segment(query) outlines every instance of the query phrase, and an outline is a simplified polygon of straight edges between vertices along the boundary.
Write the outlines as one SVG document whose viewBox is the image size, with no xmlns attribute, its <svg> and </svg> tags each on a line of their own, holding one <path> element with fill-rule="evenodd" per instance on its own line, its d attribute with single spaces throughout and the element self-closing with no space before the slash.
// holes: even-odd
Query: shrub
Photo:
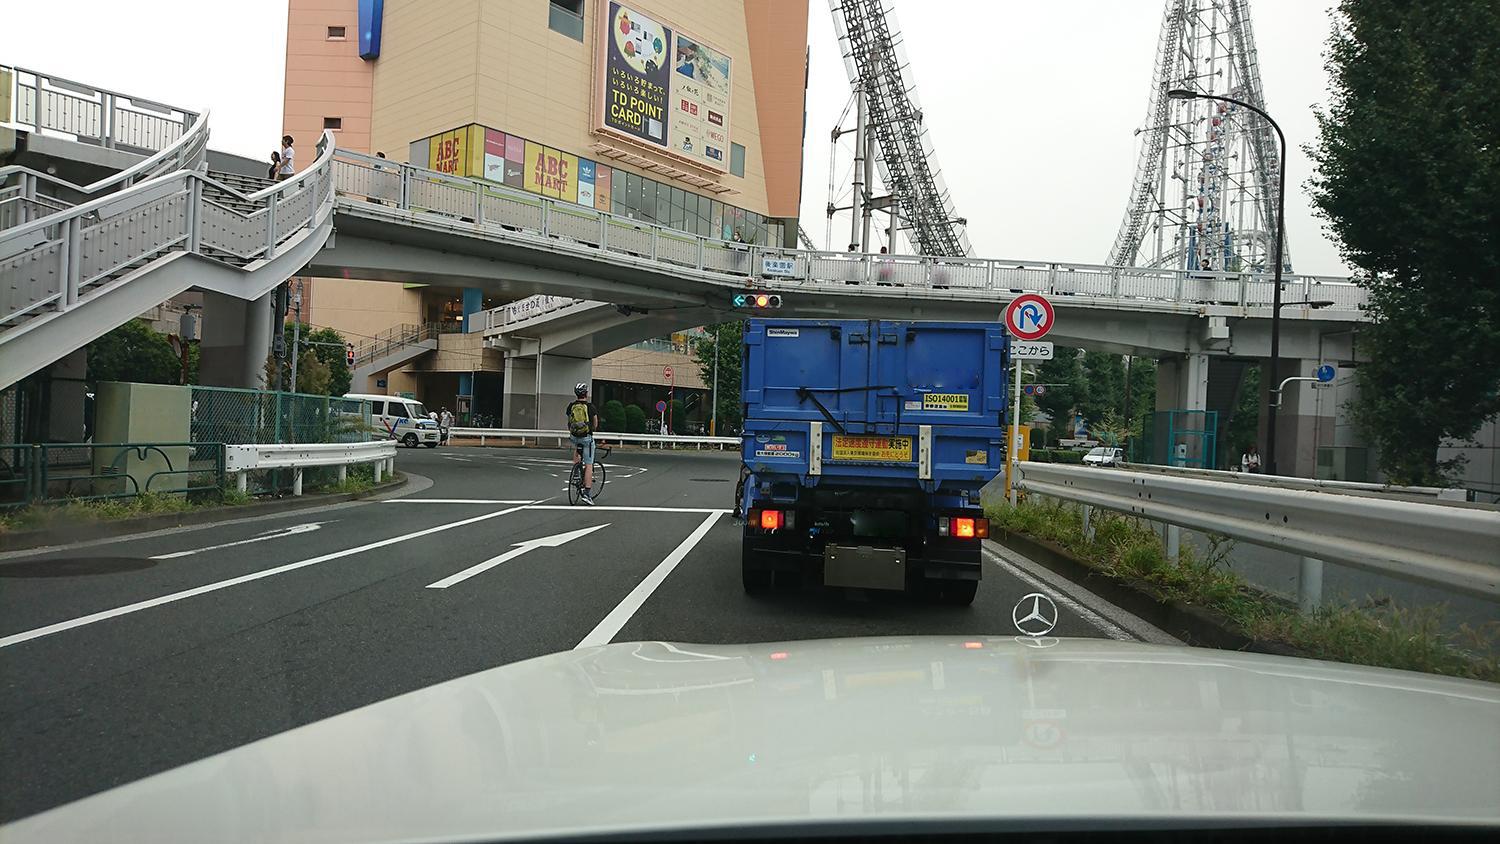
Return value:
<svg viewBox="0 0 1500 844">
<path fill-rule="evenodd" d="M 644 411 L 637 405 L 632 404 L 624 408 L 625 428 L 626 433 L 641 434 L 646 432 L 646 420 Z"/>
<path fill-rule="evenodd" d="M 682 401 L 674 399 L 670 402 L 669 411 L 669 417 L 672 434 L 685 434 L 687 431 L 687 422 L 685 409 Z"/>
<path fill-rule="evenodd" d="M 602 428 L 607 431 L 620 432 L 625 430 L 626 424 L 626 410 L 623 404 L 618 400 L 610 400 L 604 404 L 600 412 Z"/>
</svg>

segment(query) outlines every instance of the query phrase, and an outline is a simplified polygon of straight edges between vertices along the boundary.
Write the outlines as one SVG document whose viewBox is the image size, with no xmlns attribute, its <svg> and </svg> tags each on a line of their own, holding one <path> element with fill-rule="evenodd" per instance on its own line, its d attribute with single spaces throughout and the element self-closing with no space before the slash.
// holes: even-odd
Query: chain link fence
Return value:
<svg viewBox="0 0 1500 844">
<path fill-rule="evenodd" d="M 374 430 L 370 402 L 329 396 L 233 388 L 194 386 L 192 394 L 191 437 L 193 441 L 243 445 L 273 443 L 343 443 L 369 441 Z M 267 494 L 291 489 L 292 472 L 284 470 L 251 471 L 246 489 L 253 494 Z M 336 484 L 337 467 L 318 467 L 304 470 L 304 486 L 312 489 Z M 360 477 L 359 472 L 352 472 L 351 477 Z"/>
</svg>

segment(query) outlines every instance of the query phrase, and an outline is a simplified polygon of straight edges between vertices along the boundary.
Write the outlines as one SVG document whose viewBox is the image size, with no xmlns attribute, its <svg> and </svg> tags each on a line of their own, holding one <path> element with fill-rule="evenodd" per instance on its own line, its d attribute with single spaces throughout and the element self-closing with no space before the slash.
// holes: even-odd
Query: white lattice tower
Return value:
<svg viewBox="0 0 1500 844">
<path fill-rule="evenodd" d="M 1266 110 L 1247 0 L 1167 0 L 1156 57 L 1146 123 L 1141 130 L 1141 152 L 1125 215 L 1108 260 L 1112 266 L 1150 266 L 1225 272 L 1270 270 L 1273 253 L 1279 147 L 1270 125 L 1247 108 L 1210 99 L 1172 100 L 1166 92 L 1178 88 L 1243 100 Z M 1290 250 L 1283 246 L 1283 265 L 1290 271 Z"/>
</svg>

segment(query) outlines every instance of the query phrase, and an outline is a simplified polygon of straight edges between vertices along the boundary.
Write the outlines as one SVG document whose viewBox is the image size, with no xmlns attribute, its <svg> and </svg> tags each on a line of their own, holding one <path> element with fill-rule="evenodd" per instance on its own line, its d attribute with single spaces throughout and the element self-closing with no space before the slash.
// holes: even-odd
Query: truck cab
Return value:
<svg viewBox="0 0 1500 844">
<path fill-rule="evenodd" d="M 990 528 L 980 506 L 980 489 L 1004 467 L 1008 336 L 998 323 L 849 320 L 753 319 L 747 324 L 742 359 L 742 398 L 745 408 L 741 458 L 749 473 L 744 482 L 742 569 L 745 590 L 759 593 L 779 583 L 812 580 L 828 586 L 924 592 L 947 604 L 970 604 L 981 578 L 981 545 Z"/>
</svg>

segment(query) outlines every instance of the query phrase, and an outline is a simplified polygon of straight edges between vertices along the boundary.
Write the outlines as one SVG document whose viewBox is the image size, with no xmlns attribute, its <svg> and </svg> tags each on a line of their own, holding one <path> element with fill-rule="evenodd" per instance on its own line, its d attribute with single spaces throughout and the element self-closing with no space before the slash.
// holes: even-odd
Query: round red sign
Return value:
<svg viewBox="0 0 1500 844">
<path fill-rule="evenodd" d="M 1039 340 L 1051 330 L 1055 317 L 1053 307 L 1047 299 L 1039 294 L 1028 293 L 1017 297 L 1005 308 L 1004 317 L 1006 327 L 1013 338 L 1030 341 Z"/>
</svg>

